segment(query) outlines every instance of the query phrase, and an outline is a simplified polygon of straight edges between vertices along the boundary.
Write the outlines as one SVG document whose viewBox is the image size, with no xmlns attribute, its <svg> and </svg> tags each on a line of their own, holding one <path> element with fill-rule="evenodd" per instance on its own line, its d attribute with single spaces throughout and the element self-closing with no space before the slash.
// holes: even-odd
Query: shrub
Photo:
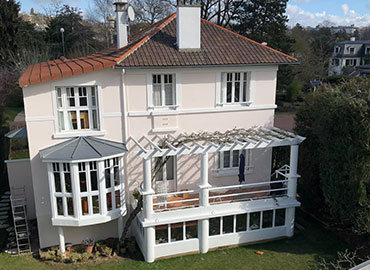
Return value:
<svg viewBox="0 0 370 270">
<path fill-rule="evenodd" d="M 107 246 L 105 247 L 103 247 L 101 253 L 102 255 L 106 257 L 110 257 L 112 254 L 112 248 L 111 248 Z"/>
<path fill-rule="evenodd" d="M 291 83 L 287 88 L 287 96 L 286 94 L 287 101 L 291 102 L 295 102 L 301 94 L 303 86 L 301 82 L 297 79 L 294 79 Z"/>
<path fill-rule="evenodd" d="M 69 261 L 72 263 L 75 263 L 81 260 L 81 255 L 77 253 L 70 253 L 69 257 Z"/>
<path fill-rule="evenodd" d="M 87 262 L 90 258 L 90 254 L 86 252 L 81 254 L 80 253 L 80 258 L 81 262 Z"/>
<path fill-rule="evenodd" d="M 300 158 L 300 170 L 302 177 L 299 186 L 299 194 L 303 205 L 316 211 L 324 206 L 328 209 L 337 222 L 350 226 L 357 234 L 370 233 L 370 94 L 370 81 L 359 79 L 347 81 L 335 86 L 325 85 L 316 92 L 306 97 L 305 102 L 298 112 L 296 118 L 296 131 L 308 139 L 301 145 Z"/>
</svg>

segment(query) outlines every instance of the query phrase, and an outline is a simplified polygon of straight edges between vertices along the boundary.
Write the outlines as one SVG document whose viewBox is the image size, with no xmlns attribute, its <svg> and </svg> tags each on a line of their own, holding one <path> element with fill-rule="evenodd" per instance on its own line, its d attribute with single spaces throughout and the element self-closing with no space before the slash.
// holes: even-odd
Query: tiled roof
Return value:
<svg viewBox="0 0 370 270">
<path fill-rule="evenodd" d="M 28 68 L 21 77 L 19 83 L 21 87 L 32 84 L 54 80 L 80 74 L 112 67 L 117 65 L 123 67 L 168 67 L 201 66 L 232 65 L 286 64 L 292 64 L 297 62 L 297 59 L 254 41 L 210 22 L 202 19 L 201 28 L 201 49 L 196 51 L 179 51 L 176 46 L 176 13 L 158 22 L 152 26 L 131 37 L 128 45 L 120 49 L 108 49 L 96 54 L 86 57 L 51 61 L 33 65 Z"/>
</svg>

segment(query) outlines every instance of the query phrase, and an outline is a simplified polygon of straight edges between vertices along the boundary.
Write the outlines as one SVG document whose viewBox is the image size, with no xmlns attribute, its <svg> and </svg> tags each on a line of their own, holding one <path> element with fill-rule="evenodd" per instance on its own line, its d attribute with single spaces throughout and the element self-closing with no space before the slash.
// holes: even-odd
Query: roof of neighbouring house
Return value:
<svg viewBox="0 0 370 270">
<path fill-rule="evenodd" d="M 297 59 L 224 28 L 206 20 L 202 19 L 201 28 L 201 50 L 186 51 L 178 50 L 176 44 L 176 13 L 167 17 L 137 34 L 130 37 L 128 46 L 118 49 L 108 49 L 90 56 L 72 59 L 62 59 L 36 64 L 28 67 L 20 79 L 19 83 L 21 87 L 32 84 L 54 80 L 72 76 L 116 66 L 127 68 L 144 67 L 178 67 L 211 66 L 257 65 L 286 64 L 292 64 L 297 63 Z"/>
<path fill-rule="evenodd" d="M 22 128 L 15 130 L 9 132 L 5 134 L 5 137 L 12 139 L 15 138 L 27 138 L 27 129 L 26 127 L 22 127 Z"/>
<path fill-rule="evenodd" d="M 71 161 L 97 159 L 123 154 L 127 152 L 126 145 L 123 143 L 106 140 L 101 139 L 93 137 L 76 137 L 56 145 L 40 150 L 40 156 L 43 161 Z"/>
</svg>

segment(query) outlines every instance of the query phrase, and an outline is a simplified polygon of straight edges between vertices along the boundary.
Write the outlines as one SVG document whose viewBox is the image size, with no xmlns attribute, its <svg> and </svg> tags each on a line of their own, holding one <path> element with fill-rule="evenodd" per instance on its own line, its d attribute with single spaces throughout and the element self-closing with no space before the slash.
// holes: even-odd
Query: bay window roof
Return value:
<svg viewBox="0 0 370 270">
<path fill-rule="evenodd" d="M 97 160 L 103 158 L 124 155 L 127 151 L 126 144 L 93 137 L 86 136 L 80 136 L 82 137 L 77 137 L 47 148 L 40 150 L 40 155 L 41 159 L 45 162 L 54 162 L 58 161 L 69 162 L 85 160 Z"/>
</svg>

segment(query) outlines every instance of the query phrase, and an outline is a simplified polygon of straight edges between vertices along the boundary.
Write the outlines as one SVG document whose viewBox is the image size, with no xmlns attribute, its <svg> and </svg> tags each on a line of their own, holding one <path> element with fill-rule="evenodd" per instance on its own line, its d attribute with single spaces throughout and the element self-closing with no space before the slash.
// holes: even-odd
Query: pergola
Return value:
<svg viewBox="0 0 370 270">
<path fill-rule="evenodd" d="M 201 179 L 199 187 L 200 189 L 200 206 L 208 206 L 209 190 L 210 186 L 208 182 L 208 154 L 213 152 L 240 150 L 257 149 L 284 146 L 291 146 L 290 163 L 290 169 L 288 187 L 288 196 L 295 198 L 296 194 L 297 178 L 298 150 L 298 145 L 304 141 L 306 138 L 275 127 L 266 128 L 262 127 L 255 127 L 248 129 L 237 128 L 222 132 L 200 132 L 188 134 L 183 132 L 177 136 L 169 135 L 161 137 L 157 135 L 152 138 L 144 135 L 139 141 L 134 138 L 131 138 L 135 144 L 139 149 L 137 156 L 143 158 L 144 178 L 144 183 L 142 193 L 144 201 L 144 218 L 151 219 L 153 212 L 153 195 L 155 194 L 151 184 L 152 178 L 151 159 L 157 157 L 176 156 L 194 154 L 201 154 Z"/>
</svg>

